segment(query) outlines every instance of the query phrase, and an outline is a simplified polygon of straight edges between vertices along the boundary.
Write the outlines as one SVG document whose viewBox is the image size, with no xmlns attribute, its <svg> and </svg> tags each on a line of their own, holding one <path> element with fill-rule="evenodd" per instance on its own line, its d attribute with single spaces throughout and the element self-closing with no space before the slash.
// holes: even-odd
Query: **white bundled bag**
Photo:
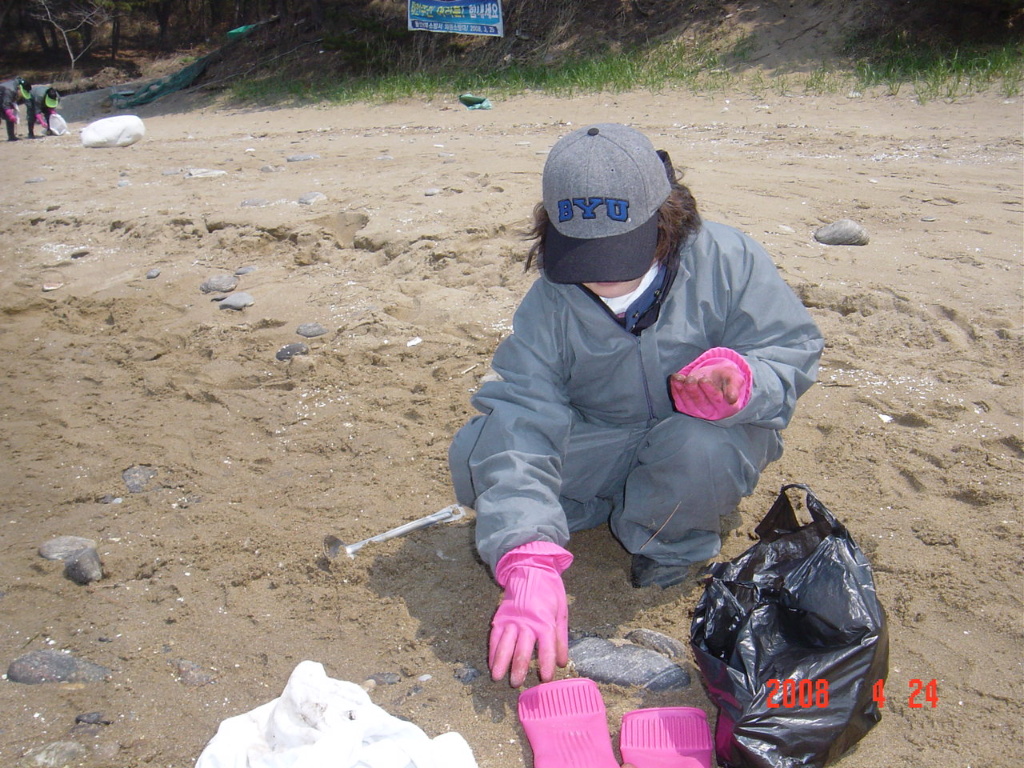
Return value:
<svg viewBox="0 0 1024 768">
<path fill-rule="evenodd" d="M 63 117 L 56 113 L 52 113 L 49 120 L 49 127 L 50 131 L 59 136 L 64 135 L 68 132 L 68 127 L 66 122 Z"/>
<path fill-rule="evenodd" d="M 322 664 L 306 660 L 298 664 L 279 698 L 266 703 L 247 713 L 224 720 L 199 757 L 195 768 L 381 768 L 478 768 L 469 746 L 459 733 L 448 732 L 431 739 L 416 725 L 392 716 L 371 701 L 365 690 L 356 684 L 327 677 Z"/>
<path fill-rule="evenodd" d="M 83 147 L 123 147 L 132 145 L 142 139 L 145 134 L 145 127 L 142 120 L 138 117 L 133 115 L 124 115 L 100 119 L 90 124 L 81 131 L 81 139 Z"/>
</svg>

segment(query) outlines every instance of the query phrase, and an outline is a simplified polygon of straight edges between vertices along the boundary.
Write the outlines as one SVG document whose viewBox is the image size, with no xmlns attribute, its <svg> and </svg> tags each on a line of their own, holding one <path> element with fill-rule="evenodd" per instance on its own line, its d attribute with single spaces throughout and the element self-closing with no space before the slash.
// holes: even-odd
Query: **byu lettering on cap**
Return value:
<svg viewBox="0 0 1024 768">
<path fill-rule="evenodd" d="M 571 220 L 575 217 L 575 209 L 582 211 L 582 216 L 584 220 L 597 218 L 597 209 L 603 205 L 608 218 L 614 221 L 623 222 L 628 221 L 629 215 L 629 201 L 617 198 L 601 197 L 580 198 L 562 199 L 557 202 L 558 218 L 559 223 Z"/>
</svg>

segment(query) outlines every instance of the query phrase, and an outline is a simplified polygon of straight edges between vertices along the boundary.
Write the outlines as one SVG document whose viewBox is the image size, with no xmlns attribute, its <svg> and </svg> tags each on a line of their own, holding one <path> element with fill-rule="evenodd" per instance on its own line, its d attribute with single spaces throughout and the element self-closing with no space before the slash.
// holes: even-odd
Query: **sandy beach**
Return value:
<svg viewBox="0 0 1024 768">
<path fill-rule="evenodd" d="M 106 112 L 94 101 L 65 99 L 68 135 L 4 144 L 5 190 L 0 203 L 0 353 L 3 357 L 0 554 L 0 671 L 31 650 L 61 650 L 110 670 L 103 682 L 26 684 L 0 679 L 0 765 L 29 766 L 47 744 L 76 742 L 84 768 L 191 767 L 220 722 L 275 698 L 300 660 L 319 661 L 333 678 L 361 683 L 377 675 L 373 702 L 435 735 L 455 730 L 467 739 L 481 768 L 532 768 L 532 756 L 516 715 L 517 691 L 486 675 L 486 637 L 500 591 L 474 553 L 472 510 L 464 519 L 330 560 L 322 552 L 326 534 L 355 542 L 453 503 L 446 462 L 450 437 L 471 414 L 469 401 L 534 274 L 523 273 L 524 231 L 538 197 L 545 153 L 560 135 L 590 122 L 617 121 L 638 126 L 681 167 L 706 219 L 736 226 L 764 244 L 822 329 L 827 343 L 818 384 L 802 399 L 785 439 L 786 452 L 724 526 L 722 560 L 740 554 L 783 483 L 806 482 L 849 529 L 871 560 L 892 637 L 887 699 L 880 724 L 836 765 L 840 768 L 1016 768 L 1024 759 L 1022 505 L 1022 258 L 1022 101 L 988 93 L 921 105 L 909 95 L 793 96 L 668 92 L 492 99 L 492 110 L 468 110 L 452 98 L 381 106 L 242 108 L 178 94 L 137 109 L 147 135 L 127 149 L 83 149 L 78 132 Z M 629 556 L 604 528 L 573 536 L 575 563 L 566 574 L 571 629 L 613 639 L 644 627 L 686 642 L 701 584 L 637 591 L 628 584 Z M 694 682 L 681 696 L 602 685 L 613 737 L 623 712 L 645 706 L 688 705 L 714 712 L 691 658 L 683 658 Z M 65 577 L 62 563 L 39 556 L 41 544 L 63 534 L 95 540 L 105 577 L 83 586 Z M 816 228 L 847 217 L 871 235 L 865 246 L 825 246 L 813 240 Z M 226 310 L 203 282 L 233 274 L 252 305 Z M 937 681 L 937 705 L 912 697 L 913 681 Z M 123 472 L 143 467 L 144 487 L 130 491 Z M 308 353 L 277 359 L 283 347 L 302 343 Z M 307 338 L 296 329 L 312 322 L 326 332 Z M 76 715 L 102 712 L 101 723 L 76 723 Z"/>
</svg>

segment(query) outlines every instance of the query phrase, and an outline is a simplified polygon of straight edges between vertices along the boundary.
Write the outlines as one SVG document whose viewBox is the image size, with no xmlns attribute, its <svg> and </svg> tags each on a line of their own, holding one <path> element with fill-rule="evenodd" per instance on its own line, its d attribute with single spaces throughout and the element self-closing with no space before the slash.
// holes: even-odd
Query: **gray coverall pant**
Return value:
<svg viewBox="0 0 1024 768">
<path fill-rule="evenodd" d="M 569 533 L 609 523 L 613 533 L 628 552 L 643 554 L 665 565 L 684 565 L 705 560 L 720 552 L 720 517 L 734 512 L 741 498 L 752 493 L 765 466 L 782 455 L 782 441 L 778 431 L 741 424 L 725 428 L 678 413 L 649 426 L 629 427 L 596 425 L 578 420 L 573 424 L 562 466 L 562 485 L 559 498 Z M 456 434 L 449 451 L 450 469 L 458 503 L 475 509 L 476 496 L 470 470 L 470 458 L 487 415 L 477 415 Z M 536 525 L 511 508 L 491 513 L 506 517 L 500 524 L 514 530 Z M 480 553 L 485 559 L 502 553 Z"/>
</svg>

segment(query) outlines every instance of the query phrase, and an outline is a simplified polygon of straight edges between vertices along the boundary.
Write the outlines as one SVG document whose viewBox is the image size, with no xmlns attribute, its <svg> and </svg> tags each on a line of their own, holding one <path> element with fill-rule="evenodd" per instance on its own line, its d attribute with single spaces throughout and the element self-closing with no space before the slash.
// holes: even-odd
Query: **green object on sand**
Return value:
<svg viewBox="0 0 1024 768">
<path fill-rule="evenodd" d="M 491 109 L 492 105 L 487 98 L 476 96 L 470 93 L 464 93 L 459 96 L 459 101 L 469 109 Z"/>
</svg>

